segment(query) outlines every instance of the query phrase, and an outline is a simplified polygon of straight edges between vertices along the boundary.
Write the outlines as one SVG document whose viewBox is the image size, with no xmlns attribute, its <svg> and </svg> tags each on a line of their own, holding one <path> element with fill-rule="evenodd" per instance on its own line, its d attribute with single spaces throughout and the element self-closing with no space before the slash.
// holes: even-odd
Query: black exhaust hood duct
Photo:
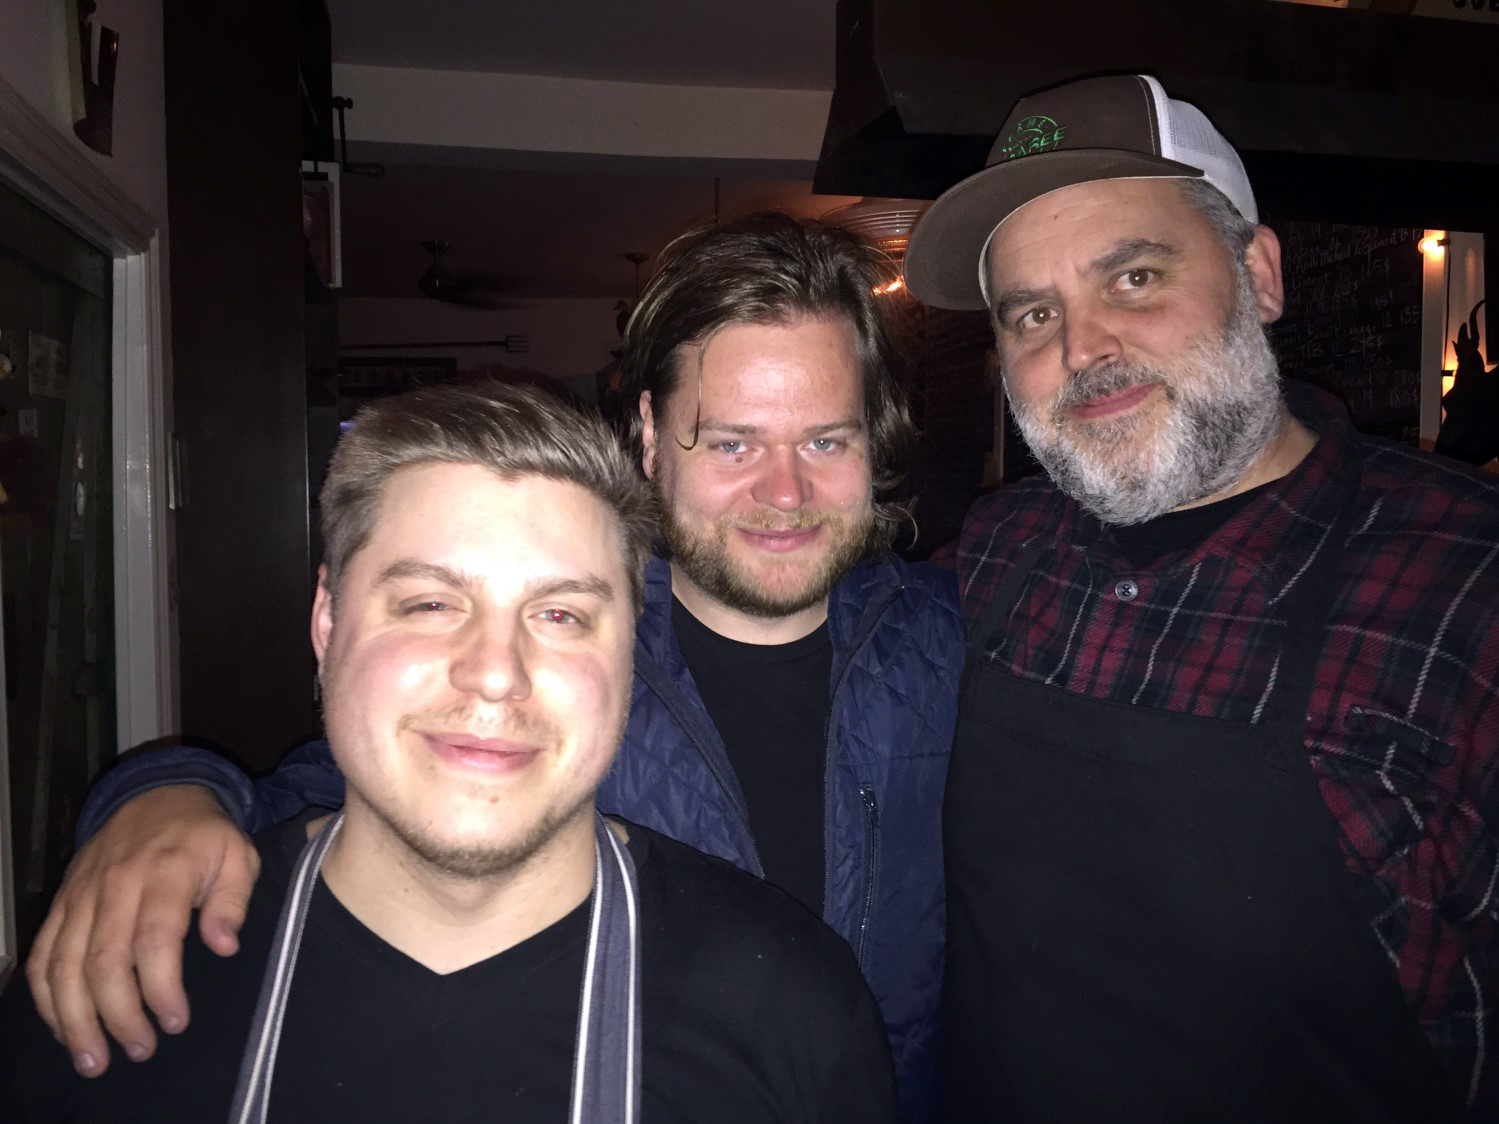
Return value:
<svg viewBox="0 0 1499 1124">
<path fill-rule="evenodd" d="M 1380 10 L 1343 10 L 1270 0 L 838 0 L 836 83 L 814 187 L 823 193 L 929 198 L 981 166 L 1009 106 L 1022 94 L 1088 73 L 1141 71 L 1156 74 L 1171 93 L 1200 105 L 1240 150 L 1267 213 L 1286 217 L 1403 225 L 1416 221 L 1457 229 L 1499 231 L 1499 24 L 1476 15 L 1461 19 L 1421 17 Z M 1412 0 L 1373 0 L 1375 7 L 1409 7 Z"/>
</svg>

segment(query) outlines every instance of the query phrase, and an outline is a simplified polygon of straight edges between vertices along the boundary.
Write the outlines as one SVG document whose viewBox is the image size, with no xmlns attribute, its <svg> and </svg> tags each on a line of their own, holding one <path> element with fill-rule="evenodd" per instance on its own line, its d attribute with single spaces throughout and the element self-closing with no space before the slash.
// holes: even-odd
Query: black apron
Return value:
<svg viewBox="0 0 1499 1124">
<path fill-rule="evenodd" d="M 1467 1118 L 1402 993 L 1392 964 L 1354 899 L 1334 820 L 1321 797 L 1303 741 L 1303 730 L 1348 526 L 1346 509 L 1282 608 L 1289 623 L 1272 693 L 1259 724 L 1239 724 L 1087 698 L 1008 674 L 982 656 L 1019 601 L 1039 553 L 1029 546 L 972 637 L 945 803 L 949 928 L 946 1095 L 949 1121 L 1435 1121 Z"/>
<path fill-rule="evenodd" d="M 601 815 L 595 815 L 595 872 L 570 1095 L 569 1124 L 639 1124 L 641 1098 L 640 1009 L 638 887 L 633 859 Z M 293 872 L 267 964 L 230 1111 L 230 1124 L 266 1124 L 281 1029 L 311 898 L 327 852 L 343 823 L 342 812 L 332 817 L 304 847 Z M 504 1119 L 504 1106 L 495 1105 L 496 1117 Z M 401 1012 L 393 1009 L 391 1018 L 401 1018 Z"/>
</svg>

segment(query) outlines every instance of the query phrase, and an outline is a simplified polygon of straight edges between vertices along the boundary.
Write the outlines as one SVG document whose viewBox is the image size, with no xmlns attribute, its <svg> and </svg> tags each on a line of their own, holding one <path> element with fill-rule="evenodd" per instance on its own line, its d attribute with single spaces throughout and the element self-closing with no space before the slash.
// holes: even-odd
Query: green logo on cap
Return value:
<svg viewBox="0 0 1499 1124">
<path fill-rule="evenodd" d="M 1001 150 L 1002 160 L 1010 160 L 1057 148 L 1065 138 L 1067 130 L 1045 115 L 1032 115 L 1021 120 L 1006 139 Z"/>
</svg>

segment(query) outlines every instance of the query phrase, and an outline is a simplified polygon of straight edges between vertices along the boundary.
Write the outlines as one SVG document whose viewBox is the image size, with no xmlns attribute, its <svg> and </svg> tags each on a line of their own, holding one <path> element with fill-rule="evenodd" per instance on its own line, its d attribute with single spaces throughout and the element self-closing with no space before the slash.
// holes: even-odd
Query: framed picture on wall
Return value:
<svg viewBox="0 0 1499 1124">
<path fill-rule="evenodd" d="M 331 289 L 340 289 L 342 284 L 341 205 L 339 170 L 338 164 L 304 162 L 302 166 L 303 210 L 303 228 L 309 257 L 323 284 Z"/>
</svg>

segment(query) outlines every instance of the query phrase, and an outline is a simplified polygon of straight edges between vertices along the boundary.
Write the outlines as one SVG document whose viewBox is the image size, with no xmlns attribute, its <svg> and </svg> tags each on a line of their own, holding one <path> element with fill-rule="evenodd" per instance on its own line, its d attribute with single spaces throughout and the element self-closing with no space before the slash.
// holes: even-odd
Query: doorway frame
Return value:
<svg viewBox="0 0 1499 1124">
<path fill-rule="evenodd" d="M 155 219 L 121 191 L 107 171 L 0 77 L 0 188 L 10 189 L 59 220 L 112 259 L 111 326 L 111 374 L 114 631 L 117 753 L 173 730 L 179 714 L 175 641 L 169 585 L 171 482 L 167 460 L 169 355 L 164 345 L 163 235 Z M 18 950 L 14 906 L 15 880 L 5 698 L 0 694 L 0 839 L 5 842 L 0 869 L 0 990 L 15 967 Z"/>
</svg>

